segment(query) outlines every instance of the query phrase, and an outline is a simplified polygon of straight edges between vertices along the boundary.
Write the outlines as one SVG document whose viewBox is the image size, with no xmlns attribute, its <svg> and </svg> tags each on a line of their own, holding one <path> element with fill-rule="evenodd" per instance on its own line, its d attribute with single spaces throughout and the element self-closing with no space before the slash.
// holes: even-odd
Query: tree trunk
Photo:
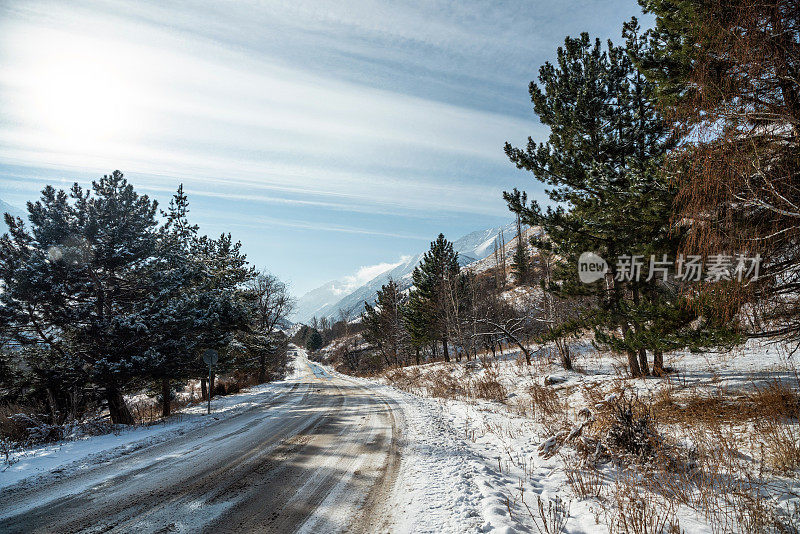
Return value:
<svg viewBox="0 0 800 534">
<path fill-rule="evenodd" d="M 649 366 L 648 362 L 646 349 L 642 348 L 638 350 L 638 354 L 640 371 L 643 376 L 649 376 L 650 372 L 649 371 Z"/>
<path fill-rule="evenodd" d="M 258 381 L 259 384 L 266 382 L 266 354 L 263 350 L 259 358 L 259 362 Z"/>
<path fill-rule="evenodd" d="M 51 424 L 55 425 L 59 423 L 58 418 L 58 414 L 59 410 L 55 395 L 53 390 L 50 386 L 46 386 L 46 391 L 48 400 L 48 404 L 50 409 L 51 415 Z"/>
<path fill-rule="evenodd" d="M 106 385 L 106 398 L 112 423 L 117 424 L 132 425 L 134 422 L 133 417 L 126 403 L 122 394 L 114 384 Z"/>
<path fill-rule="evenodd" d="M 213 371 L 210 375 L 209 380 L 209 394 L 210 398 L 213 398 L 214 392 L 215 377 L 215 373 Z"/>
<path fill-rule="evenodd" d="M 568 346 L 564 342 L 561 338 L 555 342 L 557 348 L 559 352 L 561 363 L 565 370 L 572 370 L 573 368 L 571 357 Z"/>
<path fill-rule="evenodd" d="M 201 399 L 203 400 L 207 400 L 208 396 L 208 386 L 207 379 L 202 377 L 201 382 Z"/>
<path fill-rule="evenodd" d="M 642 375 L 639 365 L 636 352 L 637 351 L 629 350 L 627 352 L 628 358 L 629 370 L 631 377 L 636 378 Z"/>
<path fill-rule="evenodd" d="M 659 350 L 654 351 L 653 374 L 655 376 L 663 376 L 665 373 L 663 366 L 663 351 Z"/>
<path fill-rule="evenodd" d="M 171 391 L 170 388 L 169 379 L 165 378 L 162 378 L 161 386 L 162 404 L 162 417 L 168 417 L 171 413 L 171 400 L 170 395 Z"/>
<path fill-rule="evenodd" d="M 416 365 L 420 365 L 420 349 L 419 347 L 415 347 L 415 359 Z"/>
<path fill-rule="evenodd" d="M 449 352 L 448 347 L 448 342 L 446 337 L 442 339 L 444 360 L 446 362 L 450 362 Z"/>
</svg>

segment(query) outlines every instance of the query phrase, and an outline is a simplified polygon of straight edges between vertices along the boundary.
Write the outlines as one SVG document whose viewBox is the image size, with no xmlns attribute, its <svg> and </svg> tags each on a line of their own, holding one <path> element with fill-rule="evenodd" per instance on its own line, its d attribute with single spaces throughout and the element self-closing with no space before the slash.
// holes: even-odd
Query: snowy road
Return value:
<svg viewBox="0 0 800 534">
<path fill-rule="evenodd" d="M 391 530 L 391 519 L 381 507 L 391 492 L 399 464 L 397 425 L 388 399 L 371 390 L 332 374 L 304 359 L 299 359 L 305 370 L 297 380 L 287 381 L 277 394 L 266 398 L 264 402 L 164 442 L 144 447 L 100 463 L 58 473 L 41 483 L 5 488 L 0 503 L 0 532 L 337 532 L 377 532 Z"/>
</svg>

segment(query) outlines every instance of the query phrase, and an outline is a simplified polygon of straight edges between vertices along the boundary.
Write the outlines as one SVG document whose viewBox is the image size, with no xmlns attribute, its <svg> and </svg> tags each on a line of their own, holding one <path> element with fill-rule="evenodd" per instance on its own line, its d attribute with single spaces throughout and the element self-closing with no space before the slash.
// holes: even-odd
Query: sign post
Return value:
<svg viewBox="0 0 800 534">
<path fill-rule="evenodd" d="M 208 397 L 208 410 L 207 412 L 210 416 L 211 410 L 212 382 L 212 368 L 217 364 L 218 360 L 218 352 L 212 349 L 207 349 L 203 354 L 203 360 L 209 367 Z"/>
</svg>

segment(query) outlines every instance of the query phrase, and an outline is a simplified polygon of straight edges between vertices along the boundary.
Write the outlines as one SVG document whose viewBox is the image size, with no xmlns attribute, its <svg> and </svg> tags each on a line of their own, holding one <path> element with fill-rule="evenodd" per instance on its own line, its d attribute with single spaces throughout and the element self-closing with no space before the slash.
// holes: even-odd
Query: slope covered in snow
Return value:
<svg viewBox="0 0 800 534">
<path fill-rule="evenodd" d="M 0 198 L 0 216 L 4 216 L 5 213 L 9 213 L 15 217 L 20 217 L 27 220 L 27 215 L 25 211 L 9 204 L 4 201 Z"/>
</svg>

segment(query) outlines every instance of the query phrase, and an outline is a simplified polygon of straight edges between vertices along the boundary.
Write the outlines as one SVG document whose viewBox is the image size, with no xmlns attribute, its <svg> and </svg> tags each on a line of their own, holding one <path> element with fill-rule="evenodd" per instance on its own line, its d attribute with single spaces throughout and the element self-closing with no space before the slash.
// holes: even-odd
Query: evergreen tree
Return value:
<svg viewBox="0 0 800 534">
<path fill-rule="evenodd" d="M 311 352 L 315 352 L 321 349 L 323 345 L 323 340 L 322 336 L 318 330 L 315 328 L 311 330 L 306 343 L 306 348 Z"/>
<path fill-rule="evenodd" d="M 452 243 L 446 240 L 442 233 L 432 242 L 430 248 L 412 274 L 414 286 L 410 300 L 410 320 L 414 325 L 410 328 L 416 340 L 425 339 L 436 340 L 442 343 L 445 362 L 450 361 L 448 344 L 450 340 L 450 333 L 453 310 L 452 304 L 459 274 L 458 254 L 454 251 Z M 425 335 L 421 335 L 424 329 Z"/>
<path fill-rule="evenodd" d="M 504 194 L 511 210 L 520 215 L 525 224 L 542 226 L 546 237 L 533 240 L 535 245 L 563 261 L 553 270 L 550 290 L 562 297 L 594 296 L 598 307 L 570 324 L 573 329 L 593 327 L 600 342 L 627 353 L 631 376 L 649 373 L 645 350 L 662 351 L 653 340 L 666 316 L 675 319 L 672 309 L 691 310 L 673 288 L 663 287 L 671 282 L 655 277 L 648 280 L 648 262 L 639 281 L 616 262 L 621 256 L 663 259 L 664 254 L 675 260 L 682 232 L 670 224 L 676 188 L 659 170 L 671 145 L 667 127 L 653 104 L 654 85 L 644 77 L 631 60 L 646 44 L 635 19 L 625 25 L 626 47 L 602 46 L 599 40 L 591 41 L 585 32 L 580 38 L 567 38 L 557 54 L 557 66 L 546 63 L 540 70 L 538 85 L 532 81 L 530 90 L 535 112 L 551 131 L 548 141 L 540 144 L 530 139 L 525 150 L 506 145 L 506 154 L 519 168 L 531 171 L 538 180 L 550 186 L 547 194 L 559 207 L 542 210 L 535 201 L 528 205 L 523 193 L 516 190 Z M 609 261 L 609 273 L 603 282 L 582 285 L 577 278 L 578 257 L 584 252 L 595 252 Z M 692 316 L 681 315 L 680 325 L 688 329 Z M 697 337 L 688 334 L 682 338 L 688 343 Z M 563 335 L 570 328 L 564 327 L 555 335 Z"/>
<path fill-rule="evenodd" d="M 427 305 L 423 300 L 422 295 L 417 292 L 412 290 L 408 298 L 403 320 L 406 329 L 409 335 L 409 341 L 415 353 L 415 362 L 418 366 L 421 362 L 421 350 L 430 344 L 435 341 L 431 337 L 431 331 L 428 326 L 429 322 L 429 314 Z"/>
<path fill-rule="evenodd" d="M 378 291 L 375 307 L 365 302 L 362 319 L 365 329 L 362 335 L 366 341 L 377 347 L 387 365 L 398 365 L 405 361 L 404 355 L 406 354 L 409 341 L 409 335 L 405 325 L 406 308 L 408 303 L 408 298 L 392 279 Z"/>
<path fill-rule="evenodd" d="M 531 282 L 532 272 L 531 259 L 528 250 L 528 244 L 523 234 L 521 217 L 519 213 L 517 215 L 517 242 L 514 255 L 512 259 L 512 271 L 515 275 L 519 285 L 526 285 Z M 523 191 L 520 195 L 520 204 L 527 204 L 527 196 Z"/>
<path fill-rule="evenodd" d="M 152 326 L 141 321 L 139 305 L 149 289 L 146 272 L 157 246 L 156 202 L 136 193 L 119 171 L 93 182 L 90 192 L 75 184 L 68 195 L 49 186 L 44 188 L 40 201 L 28 204 L 30 232 L 20 220 L 7 217 L 9 233 L 0 238 L 0 276 L 5 286 L 0 298 L 4 319 L 16 325 L 15 339 L 23 345 L 40 345 L 57 354 L 65 361 L 79 358 L 93 378 L 102 384 L 112 420 L 116 423 L 132 424 L 133 420 L 121 393 L 138 372 L 143 362 Z"/>
<path fill-rule="evenodd" d="M 758 279 L 724 281 L 697 288 L 695 298 L 710 304 L 706 315 L 720 321 L 739 321 L 744 306 L 754 327 L 747 332 L 752 337 L 785 337 L 793 341 L 800 339 L 800 302 L 794 296 L 800 283 L 800 223 L 800 194 L 797 185 L 800 180 L 800 13 L 797 2 L 781 0 L 773 2 L 706 0 L 691 2 L 676 0 L 639 0 L 645 11 L 655 16 L 655 27 L 649 32 L 650 47 L 634 58 L 646 74 L 663 88 L 658 94 L 660 105 L 670 108 L 672 124 L 681 145 L 670 155 L 666 167 L 679 186 L 677 217 L 691 229 L 683 248 L 690 254 L 726 254 L 735 259 L 737 254 L 760 259 Z"/>
</svg>

